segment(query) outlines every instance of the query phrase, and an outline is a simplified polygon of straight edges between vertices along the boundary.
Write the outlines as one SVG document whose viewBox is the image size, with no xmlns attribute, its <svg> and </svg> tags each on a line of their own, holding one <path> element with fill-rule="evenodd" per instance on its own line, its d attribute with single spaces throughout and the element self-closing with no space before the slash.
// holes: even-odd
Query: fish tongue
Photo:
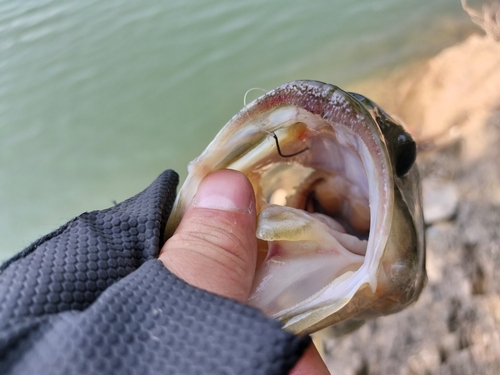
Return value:
<svg viewBox="0 0 500 375">
<path fill-rule="evenodd" d="M 287 206 L 269 205 L 260 212 L 258 219 L 256 235 L 259 239 L 266 241 L 278 241 L 307 242 L 311 244 L 300 246 L 293 245 L 294 253 L 301 254 L 308 254 L 312 251 L 316 253 L 323 253 L 330 252 L 342 254 L 349 257 L 350 253 L 364 255 L 366 251 L 367 242 L 347 233 L 343 226 L 336 220 L 323 214 L 317 213 L 309 213 L 303 210 Z M 272 256 L 270 251 L 267 257 Z"/>
<path fill-rule="evenodd" d="M 253 290 L 249 300 L 251 304 L 262 309 L 267 315 L 273 315 L 300 303 L 319 292 L 338 277 L 350 271 L 354 271 L 360 267 L 365 257 L 357 254 L 366 250 L 366 241 L 362 241 L 346 233 L 342 233 L 343 228 L 332 219 L 308 213 L 302 210 L 284 206 L 270 205 L 261 211 L 258 221 L 257 237 L 268 242 L 268 253 L 265 261 L 259 268 L 256 274 Z M 352 251 L 353 245 L 356 251 Z"/>
</svg>

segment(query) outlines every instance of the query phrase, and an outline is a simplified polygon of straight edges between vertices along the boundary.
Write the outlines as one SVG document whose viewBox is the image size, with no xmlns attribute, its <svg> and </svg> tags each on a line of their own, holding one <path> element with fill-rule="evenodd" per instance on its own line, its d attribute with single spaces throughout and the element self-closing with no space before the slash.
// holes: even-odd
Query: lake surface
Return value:
<svg viewBox="0 0 500 375">
<path fill-rule="evenodd" d="M 245 91 L 254 87 L 270 89 L 284 82 L 299 79 L 315 79 L 343 86 L 358 80 L 386 72 L 399 65 L 434 54 L 456 41 L 459 30 L 470 22 L 457 0 L 419 0 L 257 1 L 212 0 L 208 1 L 58 1 L 0 0 L 0 260 L 5 259 L 45 234 L 82 212 L 108 207 L 137 193 L 150 184 L 163 169 L 172 168 L 185 177 L 187 163 L 200 153 L 221 127 L 242 107 Z M 254 90 L 249 95 L 249 101 L 261 93 Z"/>
</svg>

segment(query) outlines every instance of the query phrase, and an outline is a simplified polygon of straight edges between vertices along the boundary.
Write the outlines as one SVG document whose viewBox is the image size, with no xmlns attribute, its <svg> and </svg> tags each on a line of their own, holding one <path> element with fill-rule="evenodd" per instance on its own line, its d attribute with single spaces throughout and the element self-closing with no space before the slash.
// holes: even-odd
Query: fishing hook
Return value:
<svg viewBox="0 0 500 375">
<path fill-rule="evenodd" d="M 300 154 L 308 150 L 310 148 L 307 146 L 303 149 L 297 152 L 290 154 L 282 154 L 277 135 L 273 132 L 270 132 L 270 133 L 273 137 L 275 140 L 277 148 L 277 150 L 280 156 L 286 158 L 292 157 Z"/>
</svg>

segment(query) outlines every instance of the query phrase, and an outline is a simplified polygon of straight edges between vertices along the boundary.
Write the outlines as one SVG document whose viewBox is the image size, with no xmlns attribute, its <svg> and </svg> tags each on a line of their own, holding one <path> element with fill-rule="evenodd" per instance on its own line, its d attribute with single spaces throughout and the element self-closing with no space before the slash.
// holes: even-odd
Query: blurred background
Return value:
<svg viewBox="0 0 500 375">
<path fill-rule="evenodd" d="M 434 55 L 443 48 L 465 38 L 473 26 L 457 0 L 414 0 L 271 1 L 123 1 L 2 0 L 0 4 L 0 262 L 81 212 L 108 207 L 141 191 L 164 169 L 174 168 L 184 179 L 188 162 L 198 155 L 224 124 L 242 107 L 245 92 L 252 87 L 270 89 L 284 82 L 299 79 L 315 79 L 345 87 L 411 62 Z M 260 91 L 249 92 L 249 101 L 260 95 Z"/>
<path fill-rule="evenodd" d="M 354 333 L 342 336 L 337 326 L 318 337 L 331 372 L 346 375 L 388 374 L 457 375 L 500 374 L 500 167 L 500 0 L 473 0 L 467 14 L 458 0 L 348 0 L 326 1 L 259 0 L 161 1 L 0 0 L 0 262 L 84 211 L 106 208 L 143 190 L 166 168 L 175 169 L 185 179 L 187 163 L 200 153 L 220 129 L 244 104 L 245 92 L 255 87 L 267 90 L 285 82 L 300 79 L 316 79 L 368 95 L 389 112 L 404 121 L 419 145 L 418 165 L 421 172 L 426 224 L 428 282 L 416 304 L 400 313 L 367 322 Z M 248 92 L 248 102 L 263 93 L 258 89 Z"/>
</svg>

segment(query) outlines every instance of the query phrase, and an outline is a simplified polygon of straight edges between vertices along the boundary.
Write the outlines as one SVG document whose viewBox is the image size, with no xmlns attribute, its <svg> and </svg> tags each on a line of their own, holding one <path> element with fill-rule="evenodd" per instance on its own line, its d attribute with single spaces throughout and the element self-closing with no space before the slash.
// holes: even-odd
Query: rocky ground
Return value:
<svg viewBox="0 0 500 375">
<path fill-rule="evenodd" d="M 427 226 L 427 261 L 428 283 L 417 303 L 401 313 L 367 322 L 354 333 L 340 337 L 325 339 L 326 361 L 333 374 L 500 374 L 500 246 L 500 43 L 486 36 L 472 35 L 463 43 L 447 49 L 428 61 L 404 68 L 381 79 L 365 82 L 350 88 L 373 99 L 389 112 L 402 119 L 409 127 L 420 145 L 418 162 L 422 176 Z"/>
</svg>

